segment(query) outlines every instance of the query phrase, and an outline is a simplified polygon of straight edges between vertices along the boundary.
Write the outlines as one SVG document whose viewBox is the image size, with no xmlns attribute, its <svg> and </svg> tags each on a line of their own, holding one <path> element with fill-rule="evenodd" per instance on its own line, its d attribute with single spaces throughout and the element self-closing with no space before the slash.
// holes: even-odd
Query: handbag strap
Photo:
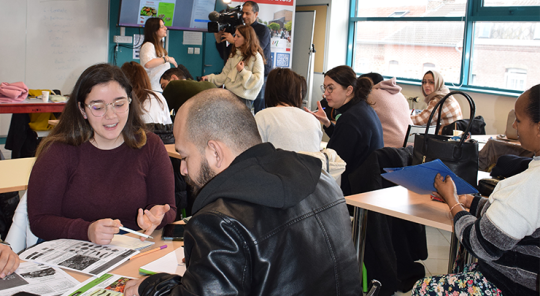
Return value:
<svg viewBox="0 0 540 296">
<path fill-rule="evenodd" d="M 443 104 L 450 96 L 458 94 L 464 96 L 467 100 L 469 104 L 470 110 L 470 118 L 469 123 L 466 129 L 463 133 L 460 140 L 458 147 L 462 146 L 471 128 L 475 114 L 475 104 L 472 98 L 468 94 L 461 91 L 452 91 L 443 97 L 436 105 L 431 113 L 427 123 L 426 128 L 424 135 L 427 136 L 432 119 L 438 108 L 439 112 L 436 127 L 435 134 L 437 134 L 440 127 L 440 123 L 441 119 Z M 425 141 L 424 144 L 425 151 L 427 151 L 427 141 Z"/>
</svg>

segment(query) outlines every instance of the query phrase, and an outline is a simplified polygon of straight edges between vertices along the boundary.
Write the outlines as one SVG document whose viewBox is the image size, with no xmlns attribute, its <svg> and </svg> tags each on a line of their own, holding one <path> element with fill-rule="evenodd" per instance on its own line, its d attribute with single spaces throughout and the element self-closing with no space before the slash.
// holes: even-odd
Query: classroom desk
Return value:
<svg viewBox="0 0 540 296">
<path fill-rule="evenodd" d="M 66 102 L 55 103 L 53 102 L 44 103 L 34 99 L 35 100 L 26 100 L 22 102 L 16 103 L 0 103 L 0 114 L 27 113 L 46 113 L 48 112 L 53 113 L 57 113 L 62 112 L 66 104 Z"/>
<path fill-rule="evenodd" d="M 364 253 L 368 211 L 372 211 L 409 221 L 436 228 L 452 232 L 453 230 L 453 221 L 448 206 L 444 203 L 432 201 L 429 195 L 423 195 L 415 193 L 401 186 L 396 186 L 344 197 L 346 204 L 354 206 L 353 231 L 353 242 L 355 246 L 360 269 L 360 281 L 362 282 L 362 267 L 364 260 Z M 449 269 L 453 261 L 449 260 Z"/>
<path fill-rule="evenodd" d="M 418 194 L 407 189 L 401 186 L 396 186 L 348 196 L 344 197 L 347 204 L 355 207 L 353 221 L 353 242 L 356 249 L 359 265 L 361 267 L 363 263 L 368 211 L 372 211 L 405 220 L 451 232 L 453 232 L 453 218 L 449 210 L 448 206 L 444 203 L 432 201 L 429 194 Z M 448 273 L 451 273 L 453 263 L 457 253 L 458 241 L 454 234 L 452 236 L 449 255 Z M 478 179 L 489 177 L 489 173 L 480 171 L 478 173 Z M 360 281 L 362 281 L 362 267 L 360 269 Z"/>
<path fill-rule="evenodd" d="M 26 190 L 30 174 L 35 161 L 35 156 L 30 158 L 21 158 L 17 159 L 5 160 L 0 161 L 0 193 L 10 192 L 15 191 Z"/>
<path fill-rule="evenodd" d="M 155 244 L 142 251 L 143 252 L 160 246 L 166 244 L 168 247 L 160 251 L 156 252 L 127 261 L 109 272 L 114 274 L 137 278 L 147 276 L 139 273 L 139 268 L 149 263 L 162 257 L 178 248 L 183 246 L 183 241 L 165 241 L 161 239 L 161 235 L 162 229 L 153 232 L 154 239 L 149 239 L 149 241 L 154 241 Z M 80 282 L 82 282 L 90 278 L 89 275 L 69 270 L 64 270 L 70 275 Z M 130 234 L 125 234 L 129 236 L 136 237 L 136 235 Z M 174 223 L 182 223 L 184 222 L 178 221 Z"/>
<path fill-rule="evenodd" d="M 180 159 L 181 159 L 181 155 L 176 151 L 175 146 L 174 144 L 165 144 L 165 147 L 168 153 L 169 157 Z"/>
</svg>

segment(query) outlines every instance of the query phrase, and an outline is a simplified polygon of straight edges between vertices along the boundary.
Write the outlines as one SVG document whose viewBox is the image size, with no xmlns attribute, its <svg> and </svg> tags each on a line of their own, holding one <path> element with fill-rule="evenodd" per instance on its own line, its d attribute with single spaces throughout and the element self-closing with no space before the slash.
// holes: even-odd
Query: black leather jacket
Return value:
<svg viewBox="0 0 540 296">
<path fill-rule="evenodd" d="M 351 225 L 345 202 L 340 189 L 333 179 L 325 173 L 321 174 L 321 164 L 319 160 L 311 157 L 276 149 L 268 142 L 250 148 L 235 159 L 231 166 L 215 177 L 200 191 L 193 208 L 194 215 L 187 225 L 184 234 L 187 269 L 183 277 L 166 274 L 153 275 L 141 283 L 139 290 L 139 295 L 360 295 L 359 268 L 352 242 Z"/>
</svg>

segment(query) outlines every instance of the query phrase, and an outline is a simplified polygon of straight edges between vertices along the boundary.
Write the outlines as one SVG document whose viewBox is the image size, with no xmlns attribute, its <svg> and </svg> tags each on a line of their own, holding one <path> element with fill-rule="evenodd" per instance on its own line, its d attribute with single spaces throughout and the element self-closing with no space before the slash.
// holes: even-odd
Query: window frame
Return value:
<svg viewBox="0 0 540 296">
<path fill-rule="evenodd" d="M 483 0 L 467 0 L 465 14 L 466 15 L 457 17 L 357 17 L 357 13 L 359 4 L 362 0 L 350 0 L 350 10 L 348 39 L 346 59 L 346 64 L 353 68 L 353 60 L 355 47 L 356 23 L 361 21 L 416 22 L 446 21 L 447 22 L 464 22 L 462 61 L 460 72 L 460 80 L 457 86 L 452 83 L 446 83 L 446 85 L 453 89 L 459 88 L 460 90 L 483 93 L 511 96 L 517 96 L 523 92 L 521 91 L 503 88 L 498 88 L 481 86 L 469 85 L 471 64 L 471 60 L 474 37 L 474 22 L 540 22 L 540 6 L 517 6 L 495 7 L 483 7 Z M 399 83 L 415 85 L 421 85 L 421 79 L 401 78 L 396 78 Z"/>
</svg>

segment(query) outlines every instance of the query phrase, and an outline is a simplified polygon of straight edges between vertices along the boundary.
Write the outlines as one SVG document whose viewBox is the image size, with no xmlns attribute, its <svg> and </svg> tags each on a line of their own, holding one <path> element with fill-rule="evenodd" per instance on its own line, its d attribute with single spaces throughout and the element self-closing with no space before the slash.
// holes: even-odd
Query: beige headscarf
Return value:
<svg viewBox="0 0 540 296">
<path fill-rule="evenodd" d="M 424 73 L 424 78 L 427 73 L 432 73 L 434 80 L 434 90 L 430 95 L 426 95 L 424 91 L 423 86 L 421 86 L 422 92 L 425 97 L 425 102 L 428 103 L 433 99 L 436 98 L 441 99 L 451 91 L 444 85 L 444 80 L 441 74 L 435 71 L 431 70 Z"/>
</svg>

